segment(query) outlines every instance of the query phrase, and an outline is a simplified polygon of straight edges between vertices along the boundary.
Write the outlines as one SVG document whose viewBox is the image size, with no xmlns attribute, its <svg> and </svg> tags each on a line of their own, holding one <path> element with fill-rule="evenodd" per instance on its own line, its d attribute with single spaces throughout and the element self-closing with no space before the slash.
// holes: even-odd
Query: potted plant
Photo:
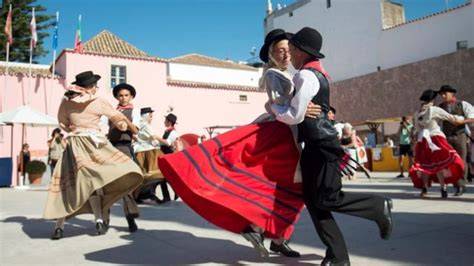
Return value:
<svg viewBox="0 0 474 266">
<path fill-rule="evenodd" d="M 25 167 L 25 172 L 28 173 L 28 178 L 30 182 L 30 184 L 41 184 L 42 178 L 43 175 L 46 170 L 46 165 L 44 162 L 37 160 L 31 160 L 33 161 L 28 162 Z"/>
</svg>

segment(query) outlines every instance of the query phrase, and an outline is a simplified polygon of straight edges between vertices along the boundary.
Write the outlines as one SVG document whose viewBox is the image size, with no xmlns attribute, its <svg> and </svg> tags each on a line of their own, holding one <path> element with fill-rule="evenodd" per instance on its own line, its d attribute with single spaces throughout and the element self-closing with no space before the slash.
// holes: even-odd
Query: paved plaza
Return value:
<svg viewBox="0 0 474 266">
<path fill-rule="evenodd" d="M 33 188 L 0 188 L 0 265 L 28 264 L 43 265 L 70 265 L 83 264 L 94 265 L 139 264 L 162 265 L 202 264 L 235 265 L 319 265 L 324 255 L 325 248 L 317 236 L 306 209 L 302 213 L 290 245 L 303 255 L 299 258 L 287 258 L 272 253 L 269 258 L 261 258 L 241 236 L 221 230 L 198 216 L 180 200 L 161 205 L 149 204 L 140 205 L 141 217 L 136 221 L 140 229 L 135 233 L 129 234 L 121 203 L 113 206 L 111 228 L 105 236 L 96 236 L 92 215 L 80 215 L 65 224 L 65 238 L 55 242 L 49 239 L 55 223 L 41 219 L 47 193 L 47 185 Z M 381 240 L 375 223 L 345 215 L 334 215 L 344 234 L 350 253 L 352 265 L 474 265 L 474 186 L 470 183 L 467 193 L 461 197 L 454 197 L 451 188 L 449 198 L 445 200 L 440 199 L 439 185 L 429 189 L 429 199 L 420 199 L 408 178 L 400 179 L 392 178 L 398 173 L 373 173 L 372 181 L 361 177 L 355 181 L 344 181 L 344 189 L 348 191 L 373 193 L 393 198 L 394 231 L 389 241 Z"/>
</svg>

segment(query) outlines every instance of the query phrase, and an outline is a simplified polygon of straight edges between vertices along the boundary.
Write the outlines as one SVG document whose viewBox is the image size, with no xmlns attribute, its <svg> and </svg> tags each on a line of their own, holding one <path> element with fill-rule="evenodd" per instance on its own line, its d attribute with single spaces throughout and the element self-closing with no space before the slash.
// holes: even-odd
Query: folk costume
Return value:
<svg viewBox="0 0 474 266">
<path fill-rule="evenodd" d="M 133 149 L 132 147 L 133 133 L 128 129 L 124 131 L 116 127 L 113 122 L 109 120 L 109 127 L 108 138 L 112 145 L 131 159 L 135 160 Z M 129 227 L 129 231 L 133 232 L 138 229 L 134 219 L 140 216 L 137 204 L 132 193 L 125 196 L 123 200 L 124 213 Z M 118 105 L 116 109 L 120 112 L 135 125 L 138 127 L 140 119 L 139 109 L 134 108 L 132 104 L 127 105 L 129 106 L 124 106 Z M 119 92 L 124 89 L 130 91 L 131 96 L 136 97 L 136 92 L 134 87 L 125 83 L 117 84 L 113 89 L 113 94 L 116 99 Z"/>
<path fill-rule="evenodd" d="M 378 196 L 367 194 L 346 192 L 342 190 L 340 166 L 346 155 L 339 142 L 337 135 L 337 131 L 327 117 L 327 113 L 330 109 L 329 99 L 330 93 L 327 73 L 318 60 L 325 57 L 320 52 L 322 44 L 322 36 L 314 29 L 306 27 L 290 37 L 291 45 L 311 56 L 313 60 L 305 63 L 293 77 L 296 92 L 288 108 L 282 108 L 274 104 L 272 108 L 278 120 L 288 124 L 298 124 L 298 139 L 304 143 L 301 159 L 301 165 L 303 181 L 303 194 L 305 204 L 309 212 L 316 230 L 322 241 L 327 247 L 326 256 L 321 264 L 349 265 L 349 257 L 343 236 L 331 213 L 335 212 L 347 214 L 375 221 L 379 227 L 382 239 L 388 239 L 391 233 L 392 226 L 391 211 L 391 201 Z M 323 112 L 321 116 L 317 118 L 304 117 L 306 108 L 310 101 L 321 106 Z"/>
<path fill-rule="evenodd" d="M 135 191 L 134 195 L 135 199 L 139 202 L 145 199 L 151 199 L 157 201 L 155 190 L 157 184 L 163 182 L 164 178 L 163 175 L 158 167 L 158 163 L 157 158 L 164 154 L 160 149 L 159 143 L 155 138 L 155 134 L 148 120 L 150 114 L 154 112 L 149 106 L 140 110 L 141 117 L 138 135 L 136 137 L 136 141 L 133 143 L 133 147 L 136 159 L 144 175 L 144 181 L 140 188 Z"/>
<path fill-rule="evenodd" d="M 439 182 L 438 178 L 444 178 L 444 184 L 449 183 L 456 184 L 459 180 L 463 178 L 464 170 L 464 163 L 462 159 L 453 147 L 448 142 L 437 121 L 453 121 L 457 119 L 464 119 L 460 116 L 452 115 L 438 107 L 434 106 L 432 102 L 436 96 L 436 92 L 427 89 L 419 99 L 425 102 L 414 117 L 417 136 L 417 142 L 415 148 L 415 161 L 409 172 L 415 188 L 421 188 L 426 195 L 426 188 L 423 184 L 422 175 L 426 175 L 429 178 L 427 186 L 431 186 L 431 181 Z M 442 196 L 447 197 L 446 187 L 442 187 Z"/>
<path fill-rule="evenodd" d="M 53 239 L 58 239 L 62 238 L 63 225 L 64 219 L 70 218 L 82 213 L 94 213 L 96 220 L 97 234 L 104 234 L 106 230 L 102 217 L 116 201 L 134 190 L 142 181 L 141 171 L 133 161 L 111 145 L 100 131 L 99 122 L 102 115 L 108 117 L 119 130 L 126 130 L 127 126 L 126 119 L 121 113 L 113 109 L 107 101 L 85 92 L 85 88 L 79 87 L 95 84 L 100 77 L 89 71 L 76 75 L 75 87 L 69 89 L 59 108 L 58 115 L 58 120 L 62 129 L 69 133 L 67 145 L 56 166 L 49 186 L 47 202 L 44 214 L 44 219 L 59 219 Z"/>
<path fill-rule="evenodd" d="M 163 154 L 170 154 L 176 152 L 176 142 L 178 138 L 177 132 L 174 126 L 177 122 L 177 116 L 172 113 L 170 113 L 165 116 L 165 124 L 167 127 L 164 132 L 162 136 L 163 141 L 160 145 L 160 149 Z M 164 175 L 165 179 L 160 184 L 160 186 L 162 191 L 163 199 L 158 202 L 163 203 L 167 202 L 171 200 L 169 191 L 167 183 L 167 177 L 168 176 Z M 178 200 L 178 193 L 175 192 L 174 200 Z"/>
<path fill-rule="evenodd" d="M 226 230 L 236 233 L 243 233 L 254 225 L 262 230 L 265 237 L 276 239 L 280 238 L 289 239 L 293 232 L 295 224 L 299 217 L 303 206 L 301 181 L 295 181 L 299 152 L 291 129 L 286 125 L 273 119 L 273 115 L 267 114 L 258 119 L 255 123 L 234 129 L 180 152 L 159 158 L 159 166 L 164 175 L 186 204 L 210 222 Z M 271 68 L 266 70 L 260 81 L 260 86 L 267 91 L 270 99 L 278 104 L 288 105 L 293 95 L 293 87 L 289 75 L 285 72 Z M 281 40 L 287 37 L 283 30 L 276 30 L 267 35 L 261 58 L 268 54 L 269 44 L 277 39 Z"/>
<path fill-rule="evenodd" d="M 466 159 L 467 157 L 467 144 L 468 136 L 466 133 L 466 125 L 454 125 L 446 121 L 442 121 L 442 130 L 446 137 L 448 142 L 458 153 L 466 165 L 467 163 Z M 465 101 L 456 100 L 455 96 L 453 101 L 445 101 L 438 106 L 450 114 L 464 117 L 466 119 L 474 119 L 474 109 L 472 105 Z M 457 191 L 456 192 L 455 196 L 459 196 L 463 194 L 466 190 L 466 185 L 468 173 L 467 167 L 465 167 L 463 176 L 455 185 Z M 437 93 L 450 92 L 454 94 L 458 91 L 450 85 L 443 85 Z"/>
</svg>

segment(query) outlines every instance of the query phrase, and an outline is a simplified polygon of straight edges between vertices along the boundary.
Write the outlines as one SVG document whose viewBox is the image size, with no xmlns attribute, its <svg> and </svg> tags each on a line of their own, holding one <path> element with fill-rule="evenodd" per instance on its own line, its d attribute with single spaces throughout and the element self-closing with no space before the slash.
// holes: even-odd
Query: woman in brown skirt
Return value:
<svg viewBox="0 0 474 266">
<path fill-rule="evenodd" d="M 139 203 L 143 203 L 143 200 L 149 199 L 154 201 L 159 204 L 163 202 L 156 197 L 156 185 L 164 180 L 163 175 L 158 167 L 157 158 L 164 154 L 160 149 L 159 143 L 157 140 L 158 137 L 155 133 L 151 126 L 151 122 L 153 118 L 153 109 L 149 107 L 145 107 L 140 109 L 141 118 L 137 138 L 133 145 L 135 155 L 144 176 L 144 182 L 134 193 L 135 200 Z"/>
<path fill-rule="evenodd" d="M 44 214 L 44 219 L 58 219 L 51 239 L 59 239 L 63 237 L 64 221 L 79 214 L 88 213 L 94 213 L 97 234 L 101 235 L 106 233 L 108 226 L 104 221 L 102 217 L 117 200 L 122 198 L 140 185 L 143 179 L 140 169 L 132 160 L 111 145 L 100 131 L 99 122 L 102 115 L 107 116 L 120 130 L 126 130 L 131 123 L 124 115 L 114 109 L 108 102 L 95 96 L 100 75 L 94 75 L 90 70 L 77 75 L 76 80 L 66 93 L 58 111 L 58 118 L 61 128 L 69 133 L 67 145 L 53 172 L 48 192 L 47 202 Z"/>
</svg>

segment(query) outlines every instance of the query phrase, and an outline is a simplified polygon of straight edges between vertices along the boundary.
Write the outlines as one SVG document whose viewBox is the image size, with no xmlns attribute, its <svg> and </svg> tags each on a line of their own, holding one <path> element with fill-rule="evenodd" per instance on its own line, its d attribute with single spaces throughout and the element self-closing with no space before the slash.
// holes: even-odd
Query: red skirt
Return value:
<svg viewBox="0 0 474 266">
<path fill-rule="evenodd" d="M 415 188 L 423 188 L 423 183 L 422 178 L 418 175 L 418 171 L 429 176 L 429 180 L 428 185 L 431 186 L 431 181 L 438 182 L 437 173 L 444 169 L 450 173 L 450 176 L 445 177 L 444 182 L 447 183 L 455 183 L 464 176 L 464 163 L 456 151 L 447 141 L 445 137 L 439 136 L 431 136 L 432 142 L 441 149 L 433 151 L 429 148 L 428 143 L 424 137 L 421 142 L 417 142 L 415 149 L 415 161 L 409 172 L 411 178 Z"/>
<path fill-rule="evenodd" d="M 302 196 L 302 183 L 294 183 L 295 170 L 300 156 L 289 127 L 279 122 L 274 121 L 243 126 L 219 135 L 198 145 L 194 145 L 180 152 L 164 156 L 158 159 L 159 167 L 167 180 L 182 200 L 201 216 L 210 222 L 226 230 L 239 234 L 251 224 L 255 224 L 265 230 L 265 236 L 272 238 L 284 237 L 288 239 L 291 235 L 304 203 Z"/>
</svg>

